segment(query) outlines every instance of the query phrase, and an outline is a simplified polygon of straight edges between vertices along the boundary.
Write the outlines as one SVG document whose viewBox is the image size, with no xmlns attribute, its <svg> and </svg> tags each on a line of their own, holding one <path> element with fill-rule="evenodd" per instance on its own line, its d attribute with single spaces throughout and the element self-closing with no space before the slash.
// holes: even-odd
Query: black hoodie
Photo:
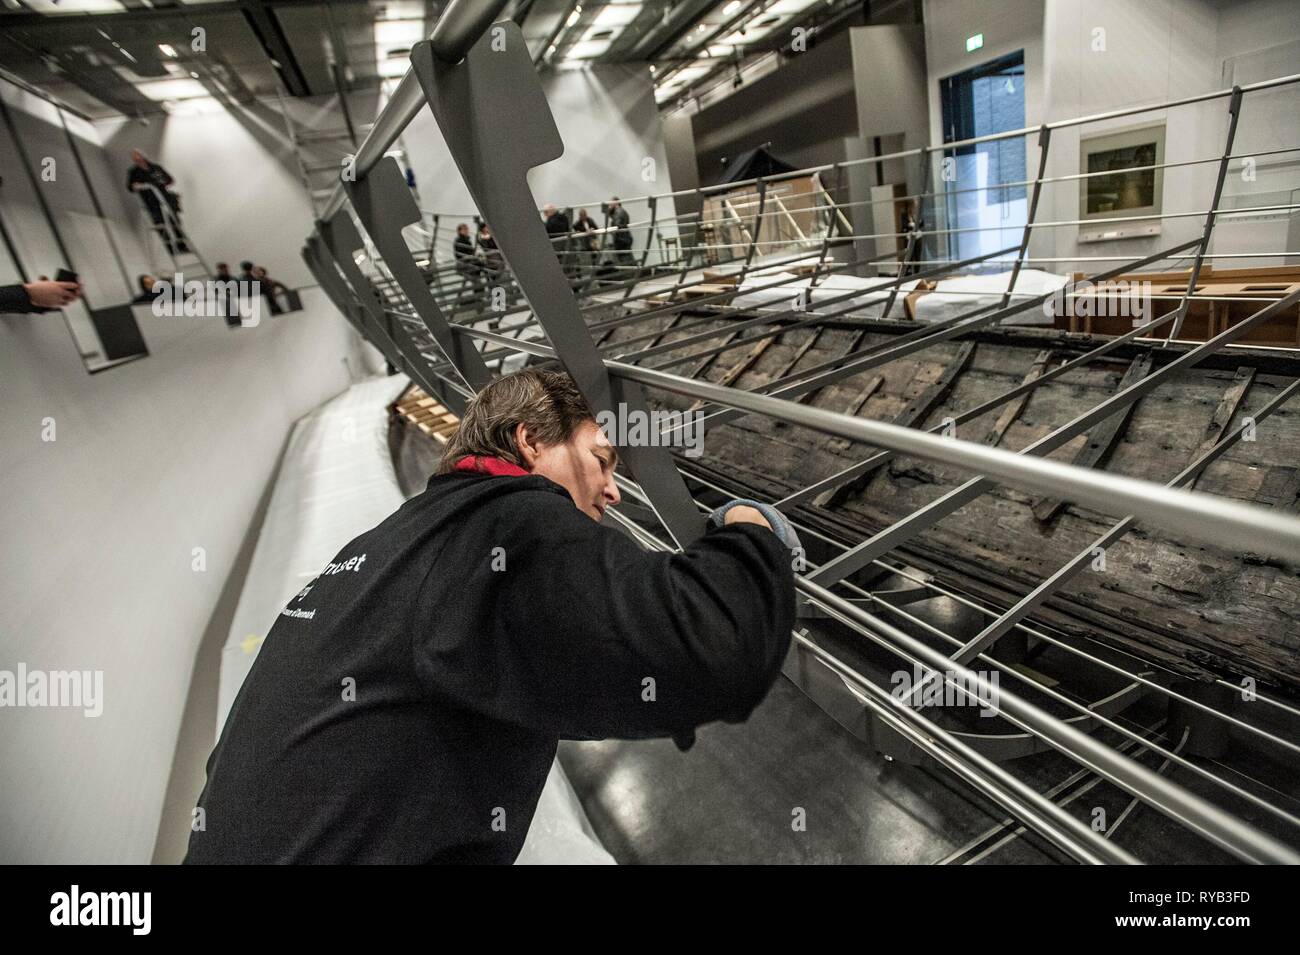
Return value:
<svg viewBox="0 0 1300 955">
<path fill-rule="evenodd" d="M 336 862 L 512 862 L 520 851 L 559 740 L 677 736 L 711 720 L 743 721 L 766 694 L 787 652 L 795 613 L 791 555 L 769 530 L 741 523 L 710 531 L 680 555 L 643 551 L 621 532 L 599 525 L 577 509 L 566 490 L 542 476 L 506 477 L 461 472 L 432 477 L 426 490 L 370 531 L 355 539 L 280 613 L 240 691 L 209 763 L 187 863 Z"/>
</svg>

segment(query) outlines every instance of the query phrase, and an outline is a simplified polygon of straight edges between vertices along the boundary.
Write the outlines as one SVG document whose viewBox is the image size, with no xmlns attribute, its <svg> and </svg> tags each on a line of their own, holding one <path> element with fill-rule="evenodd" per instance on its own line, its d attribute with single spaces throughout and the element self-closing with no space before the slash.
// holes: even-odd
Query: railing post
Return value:
<svg viewBox="0 0 1300 955">
<path fill-rule="evenodd" d="M 750 241 L 743 266 L 737 277 L 737 286 L 741 285 L 750 267 L 761 235 L 767 194 L 767 183 L 763 178 L 759 177 L 756 182 L 756 188 L 758 195 L 758 209 L 756 214 L 754 227 L 751 231 Z"/>
<path fill-rule="evenodd" d="M 647 228 L 646 242 L 642 252 L 638 270 L 638 277 L 645 269 L 657 220 L 657 196 L 652 195 L 648 197 L 649 215 L 649 222 Z M 634 284 L 628 284 L 623 296 L 624 300 L 629 296 L 634 288 Z"/>
<path fill-rule="evenodd" d="M 1035 179 L 1019 250 L 1009 278 L 1007 288 L 1002 297 L 999 308 L 1005 308 L 1010 302 L 1018 276 L 1028 251 L 1034 221 L 1039 200 L 1049 152 L 1051 128 L 1045 124 L 1039 129 L 1039 159 L 1037 175 Z"/>
<path fill-rule="evenodd" d="M 386 156 L 364 176 L 344 184 L 352 206 L 395 281 L 445 357 L 473 389 L 478 390 L 490 382 L 492 376 L 473 342 L 453 334 L 443 313 L 436 303 L 402 236 L 402 228 L 420 221 L 420 212 L 396 161 Z"/>
<path fill-rule="evenodd" d="M 1179 335 L 1190 306 L 1190 298 L 1194 293 L 1213 232 L 1218 208 L 1235 139 L 1242 99 L 1241 86 L 1234 85 L 1229 102 L 1230 119 L 1223 154 L 1219 163 L 1214 193 L 1206 218 L 1201 239 L 1189 278 L 1188 287 L 1166 340 L 1166 345 Z M 1207 338 L 1213 334 L 1212 329 L 1207 332 Z"/>
<path fill-rule="evenodd" d="M 830 244 L 837 222 L 835 215 L 836 208 L 833 196 L 822 185 L 822 193 L 826 196 L 827 206 L 827 223 L 817 263 L 810 279 L 808 293 L 808 303 L 811 307 L 813 290 L 820 278 Z M 837 161 L 832 168 L 832 172 L 837 176 L 837 184 L 843 173 L 843 166 Z M 820 175 L 818 181 L 820 185 Z"/>
</svg>

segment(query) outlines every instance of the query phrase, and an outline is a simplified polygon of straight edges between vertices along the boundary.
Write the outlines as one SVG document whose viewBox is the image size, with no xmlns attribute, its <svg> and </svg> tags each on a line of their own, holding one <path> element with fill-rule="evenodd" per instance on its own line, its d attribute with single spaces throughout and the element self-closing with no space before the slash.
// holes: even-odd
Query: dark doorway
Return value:
<svg viewBox="0 0 1300 955">
<path fill-rule="evenodd" d="M 944 194 L 947 228 L 961 230 L 948 235 L 949 258 L 960 260 L 1018 244 L 1027 216 L 1026 147 L 1023 135 L 994 141 L 956 147 L 944 151 L 937 177 L 938 187 Z M 1023 51 L 1016 52 L 940 80 L 944 144 L 1023 128 L 1025 124 Z"/>
</svg>

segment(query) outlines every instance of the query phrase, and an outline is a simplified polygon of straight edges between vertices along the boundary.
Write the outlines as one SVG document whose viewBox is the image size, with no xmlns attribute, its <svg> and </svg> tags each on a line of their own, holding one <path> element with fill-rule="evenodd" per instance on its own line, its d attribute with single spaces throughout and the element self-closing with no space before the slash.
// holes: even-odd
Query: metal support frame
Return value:
<svg viewBox="0 0 1300 955">
<path fill-rule="evenodd" d="M 790 214 L 779 201 L 769 214 L 766 199 L 772 177 L 631 200 L 649 204 L 649 223 L 636 277 L 615 283 L 569 282 L 551 249 L 525 178 L 532 167 L 559 157 L 564 150 L 518 27 L 503 23 L 505 49 L 491 49 L 484 32 L 504 3 L 452 2 L 431 39 L 412 49 L 413 68 L 357 152 L 357 183 L 339 187 L 303 254 L 309 266 L 343 314 L 395 364 L 451 403 L 488 380 L 487 362 L 512 354 L 563 364 L 596 409 L 647 413 L 642 387 L 661 389 L 719 409 L 706 418 L 711 427 L 752 413 L 883 449 L 871 457 L 776 502 L 788 512 L 830 487 L 864 474 L 900 453 L 967 470 L 973 479 L 856 546 L 831 541 L 843 552 L 797 580 L 802 597 L 815 613 L 950 681 L 982 680 L 965 663 L 1001 664 L 986 654 L 1005 633 L 1026 633 L 1130 680 L 1106 698 L 1086 706 L 1012 668 L 1006 673 L 1078 714 L 1062 719 L 1003 689 L 1000 714 L 1019 731 L 1005 738 L 1004 753 L 1037 751 L 1048 745 L 1245 861 L 1300 861 L 1295 851 L 1084 732 L 1102 725 L 1297 828 L 1300 819 L 1192 762 L 1110 718 L 1139 695 L 1160 693 L 1213 724 L 1201 737 L 1211 747 L 1225 723 L 1297 752 L 1300 746 L 1205 702 L 1028 626 L 1028 615 L 1083 566 L 1093 550 L 1084 551 L 1010 609 L 993 610 L 880 558 L 997 482 L 1090 507 L 1120 518 L 1094 547 L 1115 541 L 1138 520 L 1195 540 L 1300 564 L 1300 518 L 1187 490 L 1206 467 L 1240 440 L 1245 427 L 1225 434 L 1249 381 L 1230 389 L 1190 464 L 1164 486 L 1049 460 L 1042 455 L 1131 407 L 1160 383 L 1234 343 L 1253 328 L 1300 303 L 1300 292 L 1287 294 L 1198 346 L 1166 350 L 1177 356 L 1017 454 L 996 447 L 1003 418 L 1014 417 L 1032 390 L 1172 322 L 1166 343 L 1177 338 L 1210 245 L 1243 93 L 1300 82 L 1300 75 L 1152 105 L 803 171 L 843 173 L 845 165 L 931 155 L 956 146 L 1038 133 L 1039 162 L 1020 245 L 959 263 L 931 263 L 908 279 L 946 273 L 1014 251 L 1016 255 L 1002 301 L 893 336 L 888 343 L 861 348 L 867 325 L 838 359 L 797 368 L 825 328 L 860 308 L 861 289 L 822 299 L 815 317 L 781 308 L 664 341 L 668 332 L 730 316 L 732 290 L 586 324 L 579 301 L 633 308 L 650 295 L 681 292 L 695 263 L 696 243 L 677 262 L 675 282 L 640 292 L 654 236 L 664 223 L 657 203 L 672 196 L 756 187 L 758 210 L 739 250 L 727 247 L 737 288 L 759 264 L 765 216 Z M 1045 177 L 1052 130 L 1227 96 L 1232 117 L 1202 238 L 1099 273 L 1093 282 L 1196 248 L 1188 289 L 1178 310 L 1099 345 L 1053 369 L 1045 352 L 1018 386 L 956 416 L 958 424 L 1005 405 L 997 426 L 977 443 L 922 431 L 924 416 L 904 427 L 811 407 L 799 400 L 834 382 L 990 326 L 1047 301 L 1043 295 L 1012 305 L 1017 276 L 1027 263 L 1032 230 L 1071 224 L 1035 221 L 1042 184 L 1083 177 Z M 511 332 L 539 324 L 550 343 L 514 338 L 443 317 L 401 237 L 401 227 L 420 218 L 382 154 L 427 101 L 479 211 L 487 219 L 534 318 L 497 312 L 470 320 L 525 317 Z M 881 727 L 1000 803 L 1017 818 L 1083 861 L 1132 862 L 1131 855 L 1073 823 L 1056 803 L 1004 774 L 986 758 L 989 737 L 946 731 L 917 709 L 899 706 L 887 693 L 805 634 L 795 635 L 800 651 L 846 687 Z M 678 548 L 701 533 L 702 512 L 662 443 L 623 451 L 636 480 L 636 520 L 658 519 L 672 539 L 667 543 L 615 508 L 606 515 L 647 546 Z M 752 393 L 663 370 L 703 359 L 696 372 L 729 349 L 748 347 L 750 356 L 731 367 L 734 379 L 777 337 L 804 327 L 810 334 L 774 380 Z M 906 606 L 930 593 L 947 595 L 992 618 L 973 638 L 956 638 L 909 614 Z M 362 243 L 342 206 L 349 199 L 414 314 L 386 309 L 352 256 Z M 887 319 L 923 237 L 967 230 L 912 229 L 898 279 L 879 286 Z M 870 564 L 918 585 L 903 592 L 862 590 L 846 578 Z M 808 291 L 823 277 L 832 236 L 844 213 L 831 204 L 826 233 L 800 243 L 817 259 Z M 870 614 L 867 605 L 906 620 L 953 646 L 946 655 Z M 612 331 L 666 316 L 671 324 L 619 341 Z M 1300 390 L 1294 382 L 1254 414 L 1258 423 Z M 712 309 L 712 317 L 679 324 L 685 310 Z M 690 345 L 726 336 L 724 343 L 688 354 Z M 1300 717 L 1300 710 L 1262 696 L 1266 703 Z M 765 323 L 770 329 L 741 338 L 736 333 Z M 746 291 L 782 286 L 783 279 L 746 287 Z M 668 352 L 674 356 L 647 367 L 646 359 Z"/>
<path fill-rule="evenodd" d="M 1168 341 L 1175 340 L 1181 331 L 1190 303 L 1191 297 L 1195 292 L 1204 259 L 1208 250 L 1214 227 L 1239 120 L 1242 100 L 1242 87 L 1233 86 L 1228 109 L 1230 117 L 1223 154 L 1219 162 L 1213 198 L 1207 212 L 1202 234 L 1189 278 L 1186 292 L 1168 336 Z"/>
<path fill-rule="evenodd" d="M 463 373 L 468 384 L 477 391 L 490 382 L 491 376 L 483 359 L 471 341 L 453 335 L 445 317 L 434 301 L 402 235 L 402 228 L 420 221 L 421 215 L 396 161 L 386 156 L 365 177 L 345 185 L 352 206 L 409 303 L 440 347 L 447 360 Z"/>
<path fill-rule="evenodd" d="M 493 49 L 491 37 L 483 37 L 469 49 L 461 63 L 452 64 L 436 58 L 431 41 L 418 44 L 412 50 L 412 67 L 470 194 L 493 229 L 498 246 L 556 350 L 556 355 L 596 412 L 613 412 L 617 417 L 650 415 L 639 386 L 607 373 L 540 220 L 531 212 L 537 205 L 526 180 L 529 169 L 560 157 L 564 147 L 522 35 L 515 23 L 503 23 L 493 28 L 504 32 L 503 49 Z M 693 506 L 666 447 L 631 446 L 619 449 L 630 469 L 649 492 L 653 508 L 679 546 L 691 542 L 704 531 L 703 520 Z M 508 124 L 500 121 L 507 113 L 516 118 Z"/>
</svg>

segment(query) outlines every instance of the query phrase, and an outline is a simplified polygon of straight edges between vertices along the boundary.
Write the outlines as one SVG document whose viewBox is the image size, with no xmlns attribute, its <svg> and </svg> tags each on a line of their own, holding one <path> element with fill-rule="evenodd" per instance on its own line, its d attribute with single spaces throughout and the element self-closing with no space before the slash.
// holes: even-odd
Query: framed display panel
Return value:
<svg viewBox="0 0 1300 955">
<path fill-rule="evenodd" d="M 1097 224 L 1080 226 L 1080 242 L 1089 242 L 1156 235 L 1160 233 L 1163 189 L 1163 165 L 1165 150 L 1165 126 L 1164 122 L 1080 138 L 1079 172 L 1086 175 L 1080 181 L 1079 218 Z M 1151 216 L 1150 221 L 1134 221 L 1134 217 Z"/>
</svg>

